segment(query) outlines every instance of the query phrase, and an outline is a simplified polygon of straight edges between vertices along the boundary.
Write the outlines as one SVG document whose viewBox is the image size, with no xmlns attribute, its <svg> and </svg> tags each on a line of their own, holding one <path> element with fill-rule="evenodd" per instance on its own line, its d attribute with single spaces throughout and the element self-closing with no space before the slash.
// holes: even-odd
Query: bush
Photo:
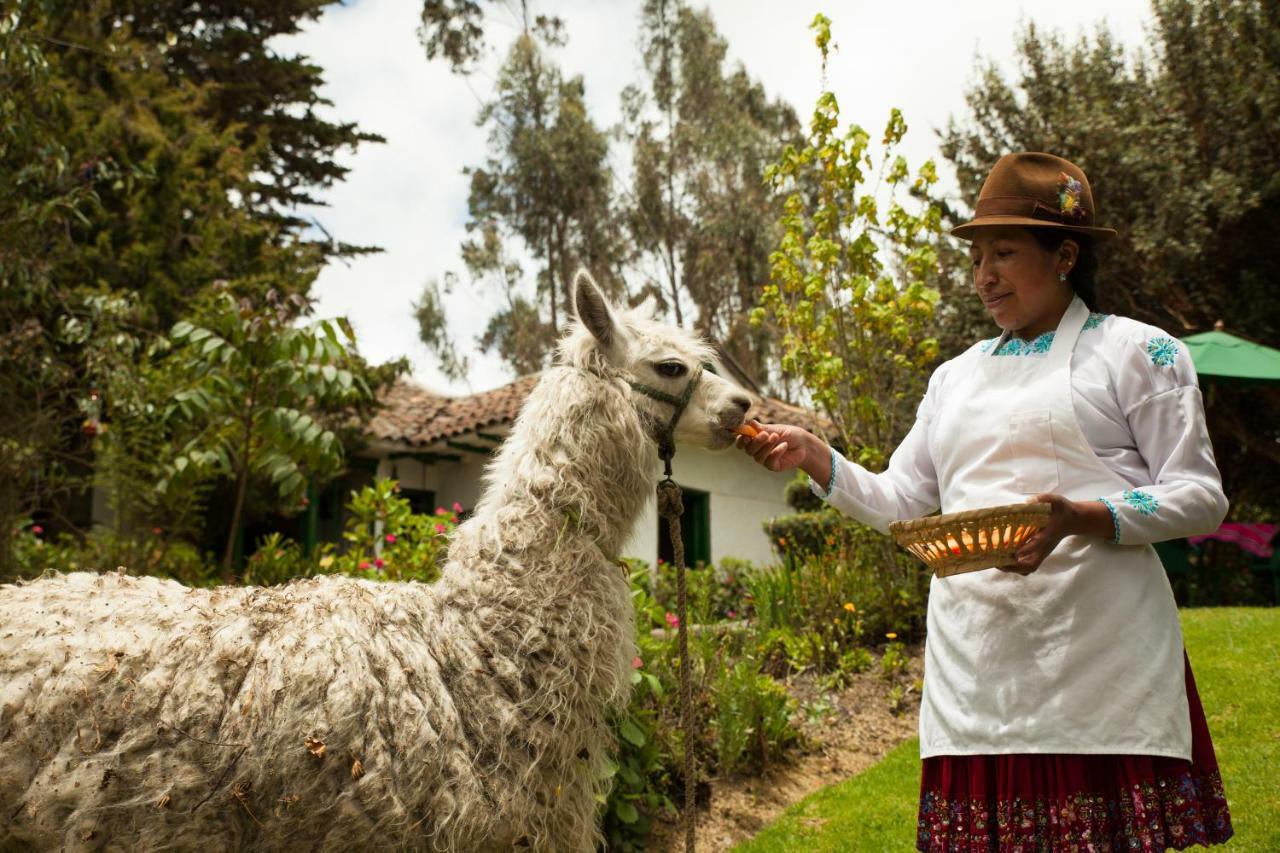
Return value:
<svg viewBox="0 0 1280 853">
<path fill-rule="evenodd" d="M 748 578 L 756 570 L 751 562 L 734 558 L 725 558 L 717 565 L 700 566 L 686 569 L 687 607 L 690 624 L 705 624 L 725 620 L 745 619 L 751 615 L 751 606 L 748 594 Z M 667 612 L 676 613 L 678 600 L 676 569 L 674 565 L 660 561 L 658 567 L 658 579 L 656 598 Z"/>
<path fill-rule="evenodd" d="M 788 564 L 758 570 L 747 580 L 760 637 L 759 649 L 769 671 L 779 673 L 813 666 L 826 671 L 836 668 L 841 657 L 869 637 L 877 639 L 891 633 L 909 640 L 922 634 L 927 590 L 927 571 L 912 556 L 897 549 L 889 539 L 870 528 L 826 511 L 819 513 L 804 513 L 775 520 L 770 529 L 781 532 L 774 540 L 788 551 Z"/>
<path fill-rule="evenodd" d="M 445 556 L 448 539 L 457 525 L 457 512 L 440 507 L 434 515 L 415 514 L 406 498 L 399 497 L 399 485 L 395 480 L 381 479 L 351 495 L 344 537 L 346 549 L 339 551 L 330 543 L 323 543 L 312 555 L 306 555 L 298 543 L 274 533 L 261 540 L 257 549 L 247 560 L 242 579 L 245 584 L 270 585 L 283 583 L 295 578 L 338 573 L 378 580 L 431 582 L 437 579 Z"/>
<path fill-rule="evenodd" d="M 217 582 L 217 569 L 211 554 L 201 554 L 195 546 L 181 540 L 166 537 L 162 529 L 154 528 L 148 533 L 123 536 L 110 529 L 100 527 L 82 540 L 65 533 L 48 541 L 41 526 L 24 523 L 15 536 L 13 552 L 17 578 L 35 578 L 47 570 L 68 571 L 110 571 L 121 567 L 131 574 L 173 578 L 188 586 L 208 586 Z"/>
<path fill-rule="evenodd" d="M 716 682 L 714 699 L 716 708 L 715 722 L 718 771 L 723 774 L 741 771 L 760 772 L 787 749 L 800 742 L 800 734 L 791 721 L 797 706 L 783 686 L 757 670 L 753 660 L 741 660 L 722 673 Z"/>
<path fill-rule="evenodd" d="M 627 713 L 614 721 L 617 743 L 615 785 L 603 806 L 605 829 L 612 849 L 644 850 L 651 818 L 673 809 L 672 801 L 680 799 L 686 781 L 681 774 L 685 748 L 692 749 L 701 771 L 726 773 L 759 768 L 778 759 L 800 742 L 800 734 L 790 720 L 796 708 L 783 687 L 762 672 L 747 630 L 694 632 L 689 635 L 690 674 L 694 696 L 694 740 L 686 745 L 681 730 L 678 647 L 668 603 L 650 594 L 655 570 L 640 561 L 626 559 L 632 591 L 639 654 L 631 680 L 635 687 Z M 690 615 L 710 613 L 712 580 L 722 589 L 733 587 L 727 579 L 749 576 L 750 564 L 726 560 L 717 570 L 690 570 Z M 658 587 L 674 590 L 674 575 L 660 565 L 656 573 L 670 578 Z M 654 638 L 653 628 L 668 629 Z"/>
<path fill-rule="evenodd" d="M 802 471 L 797 470 L 796 474 L 784 488 L 784 499 L 787 505 L 797 512 L 814 512 L 822 510 L 825 505 L 822 499 L 816 496 L 811 490 L 809 476 Z"/>
</svg>

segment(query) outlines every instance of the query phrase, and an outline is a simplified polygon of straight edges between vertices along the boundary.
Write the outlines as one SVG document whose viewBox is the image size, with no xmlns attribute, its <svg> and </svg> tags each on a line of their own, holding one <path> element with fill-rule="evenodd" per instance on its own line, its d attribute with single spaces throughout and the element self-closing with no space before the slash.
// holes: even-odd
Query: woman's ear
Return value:
<svg viewBox="0 0 1280 853">
<path fill-rule="evenodd" d="M 1065 274 L 1069 272 L 1075 265 L 1078 259 L 1080 248 L 1078 242 L 1070 238 L 1066 238 L 1062 243 L 1058 250 L 1058 256 L 1059 270 Z"/>
</svg>

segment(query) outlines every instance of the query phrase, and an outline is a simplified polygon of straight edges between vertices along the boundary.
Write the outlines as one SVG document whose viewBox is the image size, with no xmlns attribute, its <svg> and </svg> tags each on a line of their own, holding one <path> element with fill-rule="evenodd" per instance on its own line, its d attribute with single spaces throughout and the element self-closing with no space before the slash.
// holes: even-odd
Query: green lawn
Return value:
<svg viewBox="0 0 1280 853">
<path fill-rule="evenodd" d="M 1185 639 L 1221 767 L 1236 834 L 1228 847 L 1240 851 L 1280 851 L 1280 609 L 1240 608 L 1182 610 Z M 773 853 L 777 851 L 913 851 L 919 779 L 918 743 L 914 738 L 894 749 L 884 760 L 862 774 L 822 790 L 795 805 L 757 837 L 734 849 L 740 853 Z"/>
</svg>

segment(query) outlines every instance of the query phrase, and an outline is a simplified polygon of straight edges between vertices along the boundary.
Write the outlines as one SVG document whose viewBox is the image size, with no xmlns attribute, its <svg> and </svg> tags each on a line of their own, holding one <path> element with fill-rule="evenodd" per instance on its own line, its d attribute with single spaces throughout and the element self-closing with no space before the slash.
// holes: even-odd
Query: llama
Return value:
<svg viewBox="0 0 1280 853">
<path fill-rule="evenodd" d="M 633 390 L 633 382 L 678 395 L 692 376 L 701 378 L 675 433 L 677 440 L 715 449 L 728 447 L 751 402 L 741 389 L 701 368 L 712 355 L 693 335 L 610 305 L 582 272 L 574 285 L 575 322 L 485 473 L 484 490 L 473 516 L 457 529 L 438 583 L 382 583 L 332 575 L 295 581 L 281 587 L 193 589 L 166 580 L 115 573 L 50 573 L 36 581 L 0 587 L 0 849 L 129 850 L 592 850 L 599 841 L 596 795 L 606 793 L 607 713 L 626 701 L 634 647 L 630 591 L 616 556 L 657 479 L 656 440 L 672 406 Z"/>
</svg>

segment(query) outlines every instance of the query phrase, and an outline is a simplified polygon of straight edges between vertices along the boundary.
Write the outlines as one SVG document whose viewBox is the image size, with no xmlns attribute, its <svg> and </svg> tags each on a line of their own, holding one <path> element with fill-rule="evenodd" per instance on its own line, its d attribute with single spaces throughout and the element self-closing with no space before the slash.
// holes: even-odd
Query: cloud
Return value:
<svg viewBox="0 0 1280 853">
<path fill-rule="evenodd" d="M 323 95 L 335 105 L 321 110 L 333 120 L 352 121 L 388 140 L 338 157 L 350 171 L 346 180 L 321 193 L 328 206 L 306 210 L 341 241 L 382 246 L 384 253 L 328 264 L 315 285 L 319 316 L 347 315 L 355 327 L 363 354 L 377 362 L 408 356 L 416 380 L 438 390 L 460 393 L 494 387 L 509 379 L 498 359 L 473 352 L 470 388 L 445 381 L 418 337 L 411 307 L 426 280 L 464 271 L 458 251 L 466 232 L 468 182 L 461 169 L 486 159 L 486 134 L 474 121 L 495 75 L 500 54 L 519 24 L 502 10 L 490 16 L 488 37 L 498 49 L 470 80 L 453 75 L 443 61 L 428 62 L 417 35 L 422 0 L 365 0 L 348 6 L 333 6 L 296 36 L 276 39 L 272 47 L 283 54 L 304 53 L 324 69 Z M 911 129 L 901 151 L 914 166 L 938 154 L 934 130 L 965 109 L 962 93 L 975 77 L 974 56 L 992 57 L 1010 70 L 1019 23 L 1028 19 L 1074 36 L 1105 16 L 1113 32 L 1125 43 L 1138 43 L 1147 11 L 1146 0 L 1081 0 L 1067 5 L 996 0 L 964 4 L 914 1 L 781 4 L 764 0 L 718 0 L 709 5 L 735 61 L 741 61 L 770 94 L 788 99 L 805 122 L 820 89 L 818 57 L 807 25 L 820 9 L 832 19 L 837 50 L 828 67 L 828 84 L 840 101 L 843 120 L 860 123 L 877 137 L 893 105 L 901 108 Z M 533 7 L 565 18 L 569 42 L 557 56 L 566 75 L 582 74 L 589 108 L 599 127 L 617 123 L 621 88 L 640 79 L 641 63 L 637 44 L 639 3 L 573 1 Z M 462 344 L 472 343 L 497 305 L 496 297 L 470 285 L 465 274 L 446 302 L 452 336 Z"/>
</svg>

